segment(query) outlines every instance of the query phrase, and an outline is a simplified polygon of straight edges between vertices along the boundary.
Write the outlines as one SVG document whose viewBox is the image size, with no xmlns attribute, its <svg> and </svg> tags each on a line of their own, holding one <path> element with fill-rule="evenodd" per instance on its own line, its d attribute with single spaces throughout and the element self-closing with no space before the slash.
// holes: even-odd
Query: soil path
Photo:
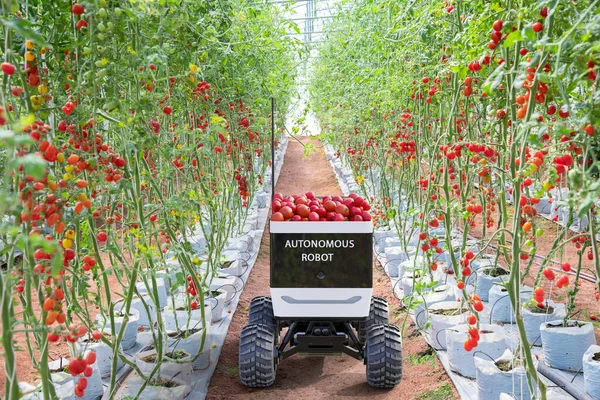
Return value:
<svg viewBox="0 0 600 400">
<path fill-rule="evenodd" d="M 228 399 L 334 399 L 350 397 L 356 399 L 450 399 L 457 398 L 456 393 L 437 358 L 430 351 L 423 338 L 407 325 L 403 341 L 403 378 L 401 384 L 392 390 L 378 390 L 367 385 L 364 364 L 347 356 L 337 357 L 310 357 L 294 356 L 282 362 L 277 371 L 277 378 L 273 387 L 262 389 L 248 389 L 240 383 L 238 375 L 238 358 L 239 336 L 248 319 L 247 307 L 254 296 L 269 295 L 269 236 L 268 225 L 263 237 L 258 258 L 243 292 L 228 332 L 216 371 L 211 380 L 207 400 Z M 285 195 L 299 194 L 311 191 L 318 195 L 342 195 L 334 173 L 323 154 L 318 150 L 305 157 L 303 145 L 292 139 L 289 143 L 280 177 L 275 190 Z M 374 263 L 374 295 L 385 296 L 390 304 L 390 322 L 402 325 L 406 314 L 393 294 L 390 282 L 380 265 Z M 313 141 L 313 146 L 320 147 L 320 143 Z M 310 138 L 301 138 L 307 144 Z"/>
</svg>

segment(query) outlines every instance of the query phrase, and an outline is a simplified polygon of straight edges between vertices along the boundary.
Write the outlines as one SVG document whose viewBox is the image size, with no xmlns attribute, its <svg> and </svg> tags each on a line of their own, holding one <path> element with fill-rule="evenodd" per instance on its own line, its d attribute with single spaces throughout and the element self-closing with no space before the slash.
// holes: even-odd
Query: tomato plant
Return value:
<svg viewBox="0 0 600 400">
<path fill-rule="evenodd" d="M 598 35 L 597 2 L 526 1 L 522 2 L 477 1 L 395 2 L 385 0 L 365 2 L 337 14 L 327 30 L 310 82 L 311 105 L 324 128 L 321 137 L 338 151 L 336 155 L 352 168 L 357 185 L 372 197 L 374 220 L 381 227 L 396 230 L 403 250 L 408 253 L 410 240 L 417 237 L 426 275 L 440 272 L 439 254 L 447 253 L 446 274 L 455 280 L 463 301 L 474 312 L 468 323 L 475 324 L 483 303 L 469 295 L 467 282 L 481 256 L 469 251 L 472 235 L 479 239 L 479 248 L 492 251 L 494 263 L 509 267 L 510 273 L 506 285 L 513 306 L 531 389 L 535 381 L 545 399 L 545 387 L 538 377 L 521 318 L 522 283 L 532 281 L 536 289 L 545 283 L 566 296 L 568 311 L 563 323 L 577 314 L 576 301 L 583 269 L 595 271 L 597 289 L 600 275 L 598 256 L 598 161 L 600 112 L 598 106 Z M 549 240 L 538 215 L 544 204 L 555 211 L 549 217 L 560 221 Z M 557 254 L 563 262 L 571 261 L 561 274 L 548 263 Z M 473 330 L 464 346 L 468 352 L 477 346 L 478 335 Z M 549 251 L 540 255 L 539 242 L 550 241 Z M 535 289 L 538 300 L 548 299 L 549 293 Z M 577 221 L 577 235 L 568 229 Z M 542 255 L 542 267 L 533 264 Z M 443 240 L 445 248 L 436 247 Z"/>
<path fill-rule="evenodd" d="M 140 296 L 140 285 L 158 305 L 157 271 L 169 275 L 173 292 L 188 285 L 184 276 L 189 276 L 196 291 L 187 300 L 204 307 L 204 294 L 221 264 L 221 254 L 229 238 L 240 234 L 255 194 L 270 163 L 270 97 L 285 111 L 293 89 L 295 71 L 289 67 L 302 48 L 286 34 L 293 27 L 279 16 L 282 10 L 257 3 L 158 0 L 146 1 L 101 0 L 78 2 L 64 0 L 19 2 L 13 0 L 2 3 L 2 31 L 4 35 L 0 116 L 0 155 L 2 164 L 1 235 L 3 269 L 0 275 L 3 353 L 6 376 L 4 391 L 6 400 L 19 398 L 17 361 L 12 339 L 24 336 L 31 361 L 41 376 L 43 398 L 55 398 L 47 360 L 52 344 L 63 340 L 72 344 L 94 331 L 93 339 L 105 341 L 97 330 L 96 315 L 111 323 L 106 329 L 113 339 L 113 368 L 122 354 L 119 344 L 125 328 L 115 329 L 115 301 L 121 300 L 126 321 L 134 296 Z M 84 396 L 95 352 L 84 357 L 69 345 L 71 373 L 79 376 L 74 395 Z M 189 236 L 201 234 L 206 240 L 205 256 L 200 261 L 190 249 Z M 116 389 L 116 374 L 111 375 L 109 393 Z M 154 336 L 155 346 L 162 349 L 162 335 Z M 157 314 L 159 332 L 163 331 L 161 314 Z M 284 113 L 279 113 L 277 124 L 283 126 Z"/>
</svg>

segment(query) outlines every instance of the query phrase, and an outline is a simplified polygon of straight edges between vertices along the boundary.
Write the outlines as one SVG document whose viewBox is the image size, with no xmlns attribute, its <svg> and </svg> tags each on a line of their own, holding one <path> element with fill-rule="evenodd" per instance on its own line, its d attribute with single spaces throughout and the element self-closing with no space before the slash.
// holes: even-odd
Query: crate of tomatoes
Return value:
<svg viewBox="0 0 600 400">
<path fill-rule="evenodd" d="M 351 221 L 356 222 L 371 221 L 370 206 L 367 200 L 354 193 L 345 198 L 338 196 L 329 196 L 317 197 L 311 191 L 303 195 L 297 195 L 285 197 L 280 193 L 275 193 L 272 205 L 272 210 L 271 221 L 281 222 L 286 221 L 325 221 L 334 222 Z"/>
</svg>

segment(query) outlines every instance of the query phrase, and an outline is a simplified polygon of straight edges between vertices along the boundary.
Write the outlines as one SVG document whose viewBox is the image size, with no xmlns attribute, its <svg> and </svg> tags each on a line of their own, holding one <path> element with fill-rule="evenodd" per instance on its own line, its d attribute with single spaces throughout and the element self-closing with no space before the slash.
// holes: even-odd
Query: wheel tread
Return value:
<svg viewBox="0 0 600 400">
<path fill-rule="evenodd" d="M 275 326 L 275 320 L 273 310 L 273 306 L 272 302 L 271 297 L 267 296 L 259 296 L 252 299 L 249 308 L 249 324 L 262 324 L 267 325 L 273 327 Z"/>
<path fill-rule="evenodd" d="M 371 299 L 369 315 L 368 319 L 366 321 L 359 323 L 359 338 L 362 343 L 366 340 L 368 331 L 375 325 L 381 325 L 389 323 L 389 307 L 386 299 L 382 297 L 374 296 Z"/>
<path fill-rule="evenodd" d="M 249 324 L 243 328 L 240 337 L 239 360 L 239 374 L 242 384 L 248 387 L 266 387 L 270 386 L 274 383 L 276 374 L 275 371 L 274 346 L 275 337 L 273 329 L 269 326 L 261 324 Z"/>
<path fill-rule="evenodd" d="M 400 382 L 402 375 L 402 340 L 400 331 L 395 325 L 374 325 L 367 333 L 367 341 L 365 351 L 367 362 L 366 370 L 369 385 L 378 388 L 392 388 Z"/>
</svg>

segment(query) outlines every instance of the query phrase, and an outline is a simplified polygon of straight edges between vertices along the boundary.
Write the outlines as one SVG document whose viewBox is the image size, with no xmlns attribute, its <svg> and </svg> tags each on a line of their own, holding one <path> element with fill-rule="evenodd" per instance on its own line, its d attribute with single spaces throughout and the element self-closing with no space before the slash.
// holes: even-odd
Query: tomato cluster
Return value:
<svg viewBox="0 0 600 400">
<path fill-rule="evenodd" d="M 311 191 L 303 195 L 297 195 L 285 197 L 280 193 L 275 193 L 272 205 L 272 210 L 271 221 L 353 221 L 357 222 L 364 221 L 371 221 L 370 204 L 363 198 L 353 193 L 346 198 L 339 196 L 325 196 L 321 198 L 316 197 Z"/>
<path fill-rule="evenodd" d="M 76 357 L 71 359 L 68 366 L 70 374 L 74 377 L 79 377 L 74 389 L 75 396 L 81 398 L 85 396 L 85 390 L 88 384 L 88 378 L 93 375 L 93 371 L 92 366 L 96 361 L 96 353 L 93 351 L 89 351 L 85 357 Z"/>
</svg>

